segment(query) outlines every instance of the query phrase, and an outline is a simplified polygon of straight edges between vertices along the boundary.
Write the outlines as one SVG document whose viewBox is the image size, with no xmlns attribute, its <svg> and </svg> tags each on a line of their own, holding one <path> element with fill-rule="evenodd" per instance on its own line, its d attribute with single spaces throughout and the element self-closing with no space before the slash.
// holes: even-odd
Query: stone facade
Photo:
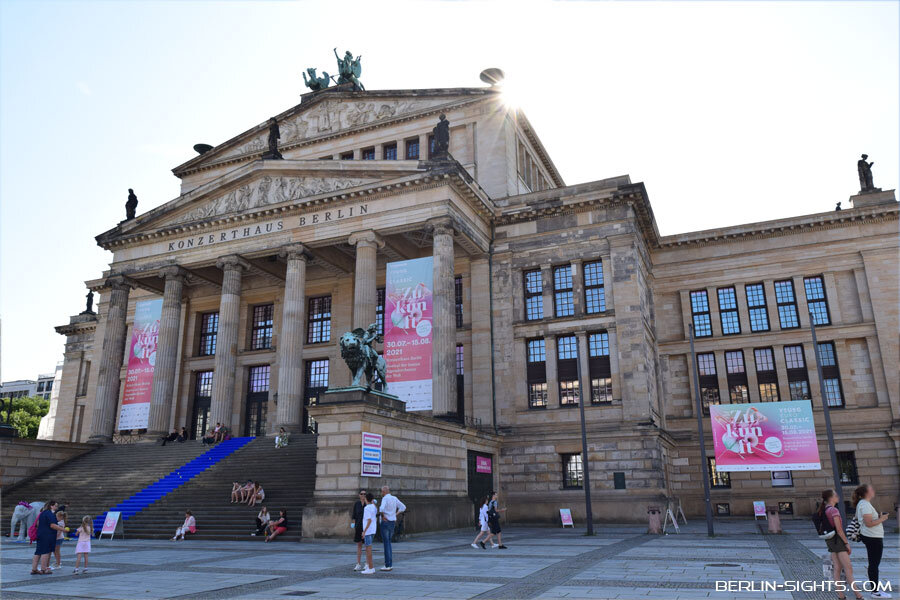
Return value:
<svg viewBox="0 0 900 600">
<path fill-rule="evenodd" d="M 806 284 L 814 279 L 827 301 L 828 323 L 818 327 L 819 341 L 833 344 L 836 361 L 829 373 L 841 392 L 831 416 L 848 481 L 873 481 L 882 497 L 897 497 L 900 465 L 900 382 L 898 378 L 898 207 L 893 192 L 854 196 L 851 209 L 671 236 L 659 236 L 646 188 L 624 176 L 566 186 L 523 113 L 507 107 L 495 88 L 355 92 L 341 86 L 304 95 L 301 103 L 280 115 L 283 160 L 263 160 L 264 122 L 174 169 L 182 184 L 182 195 L 96 237 L 113 254 L 109 269 L 86 284 L 100 293 L 99 316 L 83 315 L 56 329 L 68 339 L 53 436 L 59 440 L 129 441 L 184 425 L 196 435 L 218 420 L 240 434 L 267 435 L 283 426 L 299 434 L 318 424 L 319 442 L 317 493 L 303 530 L 325 536 L 345 514 L 326 507 L 348 502 L 358 486 L 376 484 L 358 474 L 361 431 L 384 432 L 391 445 L 384 478 L 409 496 L 447 508 L 450 525 L 468 521 L 463 508 L 472 492 L 464 462 L 470 451 L 493 456 L 494 479 L 515 521 L 551 521 L 563 506 L 583 515 L 577 456 L 581 450 L 579 390 L 583 391 L 595 516 L 602 519 L 643 520 L 647 505 L 677 495 L 690 516 L 703 511 L 688 331 L 692 292 L 706 291 L 711 335 L 697 338 L 697 353 L 711 355 L 716 374 L 703 380 L 705 393 L 758 402 L 764 390 L 785 400 L 803 372 L 819 421 L 822 401 L 810 336 Z M 366 404 L 314 404 L 323 389 L 350 383 L 336 343 L 340 333 L 376 320 L 388 261 L 434 256 L 435 300 L 432 412 L 414 413 Z M 149 431 L 119 431 L 116 421 L 125 382 L 124 347 L 131 334 L 136 301 L 165 297 Z M 753 499 L 779 503 L 801 515 L 829 480 L 828 451 L 822 444 L 823 472 L 793 472 L 792 487 L 774 487 L 769 473 L 734 474 L 711 492 L 721 511 L 749 515 Z M 450 161 L 430 161 L 428 136 L 442 111 L 450 122 Z M 775 284 L 793 286 L 797 327 L 781 327 Z M 720 315 L 719 294 L 733 287 L 734 312 Z M 799 345 L 805 366 L 787 365 L 784 348 Z M 774 370 L 761 369 L 754 355 L 769 348 Z M 744 373 L 728 373 L 733 357 L 742 352 Z M 758 290 L 764 304 L 748 306 L 751 290 Z"/>
<path fill-rule="evenodd" d="M 6 492 L 19 483 L 47 470 L 95 449 L 95 445 L 80 443 L 73 443 L 43 440 L 17 439 L 1 439 L 0 444 L 0 487 Z"/>
</svg>

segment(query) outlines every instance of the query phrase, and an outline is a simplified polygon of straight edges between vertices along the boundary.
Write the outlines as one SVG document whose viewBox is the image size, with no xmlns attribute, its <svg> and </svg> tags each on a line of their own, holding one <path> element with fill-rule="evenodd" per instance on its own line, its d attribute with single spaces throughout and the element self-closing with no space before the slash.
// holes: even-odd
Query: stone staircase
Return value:
<svg viewBox="0 0 900 600">
<path fill-rule="evenodd" d="M 257 438 L 236 452 L 132 517 L 125 525 L 125 536 L 143 538 L 171 538 L 176 528 L 182 524 L 185 510 L 191 510 L 197 522 L 197 532 L 191 539 L 226 540 L 262 540 L 262 537 L 250 537 L 258 509 L 242 504 L 230 504 L 230 494 L 233 481 L 255 480 L 260 482 L 266 493 L 264 504 L 274 516 L 281 508 L 287 511 L 290 528 L 280 539 L 300 541 L 302 508 L 311 500 L 315 486 L 316 456 L 316 435 L 294 434 L 286 448 L 274 448 L 274 438 Z"/>
</svg>

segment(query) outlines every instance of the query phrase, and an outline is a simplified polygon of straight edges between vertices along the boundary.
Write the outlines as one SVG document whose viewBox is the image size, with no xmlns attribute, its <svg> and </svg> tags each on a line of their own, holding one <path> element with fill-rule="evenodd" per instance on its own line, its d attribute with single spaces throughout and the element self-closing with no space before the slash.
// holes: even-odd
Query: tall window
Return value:
<svg viewBox="0 0 900 600">
<path fill-rule="evenodd" d="M 816 326 L 830 324 L 830 318 L 823 279 L 821 276 L 810 277 L 804 278 L 804 287 L 809 310 L 812 316 L 813 322 Z"/>
<path fill-rule="evenodd" d="M 434 153 L 435 141 L 435 135 L 431 134 L 427 136 L 428 148 L 428 156 L 429 160 L 433 155 Z"/>
<path fill-rule="evenodd" d="M 774 359 L 774 354 L 772 348 L 759 348 L 754 350 L 754 360 L 756 368 L 760 400 L 764 402 L 769 401 L 780 401 L 777 380 L 777 374 Z"/>
<path fill-rule="evenodd" d="M 739 334 L 741 332 L 740 327 L 735 288 L 733 287 L 727 287 L 717 289 L 718 302 L 720 314 L 720 319 L 723 335 Z"/>
<path fill-rule="evenodd" d="M 585 308 L 587 314 L 594 314 L 606 311 L 605 293 L 603 273 L 602 265 L 601 261 L 587 262 L 584 267 Z"/>
<path fill-rule="evenodd" d="M 253 306 L 251 341 L 251 350 L 258 350 L 271 348 L 273 332 L 273 326 L 274 304 L 267 304 L 263 305 Z"/>
<path fill-rule="evenodd" d="M 536 409 L 546 408 L 547 402 L 546 359 L 545 340 L 541 338 L 526 340 L 526 375 L 528 390 L 529 408 Z"/>
<path fill-rule="evenodd" d="M 383 147 L 383 156 L 384 160 L 397 160 L 397 145 L 395 142 L 390 144 L 385 144 Z"/>
<path fill-rule="evenodd" d="M 830 407 L 844 407 L 844 402 L 835 348 L 833 342 L 823 342 L 818 344 L 818 354 L 819 360 L 822 370 L 824 387 L 823 394 Z"/>
<path fill-rule="evenodd" d="M 307 407 L 317 403 L 319 395 L 328 388 L 329 374 L 329 363 L 328 359 L 306 360 L 304 394 L 304 428 L 307 433 L 313 433 L 317 432 L 317 426 L 315 420 L 307 414 Z"/>
<path fill-rule="evenodd" d="M 413 138 L 406 140 L 406 149 L 405 158 L 408 160 L 419 160 L 419 142 L 418 138 Z"/>
<path fill-rule="evenodd" d="M 562 454 L 563 487 L 567 489 L 578 488 L 582 488 L 584 483 L 582 457 L 582 453 L 573 453 L 571 454 Z"/>
<path fill-rule="evenodd" d="M 525 311 L 526 320 L 538 320 L 543 318 L 543 295 L 542 274 L 540 268 L 523 272 Z"/>
<path fill-rule="evenodd" d="M 690 291 L 691 308 L 694 331 L 694 337 L 707 337 L 712 335 L 708 296 L 706 290 Z"/>
<path fill-rule="evenodd" d="M 246 410 L 245 435 L 257 436 L 265 434 L 268 405 L 268 396 L 270 380 L 270 365 L 262 365 L 249 368 Z"/>
<path fill-rule="evenodd" d="M 580 398 L 578 375 L 578 365 L 577 338 L 573 335 L 568 336 L 561 336 L 557 338 L 557 371 L 559 387 L 560 406 L 577 406 Z"/>
<path fill-rule="evenodd" d="M 588 333 L 588 358 L 591 388 L 591 404 L 608 404 L 612 402 L 612 385 L 609 352 L 609 341 L 607 331 Z"/>
<path fill-rule="evenodd" d="M 798 313 L 792 280 L 774 281 L 775 294 L 781 329 L 789 329 L 799 327 Z"/>
<path fill-rule="evenodd" d="M 464 378 L 464 346 L 460 344 L 456 346 L 455 360 L 457 385 L 456 384 L 457 402 L 457 415 L 463 416 L 465 412 L 465 402 L 464 397 L 465 393 Z"/>
<path fill-rule="evenodd" d="M 213 379 L 213 371 L 199 371 L 195 375 L 194 402 L 192 428 L 193 439 L 202 439 L 211 427 L 209 420 L 211 398 L 211 394 Z"/>
<path fill-rule="evenodd" d="M 566 265 L 553 268 L 554 290 L 554 299 L 555 317 L 561 317 L 570 316 L 574 314 L 573 296 L 573 287 L 571 265 Z"/>
<path fill-rule="evenodd" d="M 219 315 L 218 311 L 201 314 L 199 356 L 210 356 L 215 354 L 216 348 L 217 334 Z"/>
<path fill-rule="evenodd" d="M 385 288 L 376 288 L 376 314 L 377 332 L 380 336 L 384 334 L 384 322 L 385 300 Z"/>
<path fill-rule="evenodd" d="M 714 353 L 704 353 L 696 355 L 699 374 L 699 379 L 701 400 L 704 411 L 708 412 L 709 404 L 720 404 L 720 397 Z"/>
<path fill-rule="evenodd" d="M 249 371 L 249 384 L 248 391 L 252 393 L 263 392 L 269 392 L 270 369 L 270 365 L 263 365 L 261 366 L 251 367 Z"/>
<path fill-rule="evenodd" d="M 310 298 L 309 302 L 308 319 L 308 328 L 307 344 L 320 343 L 330 341 L 331 325 L 331 296 L 324 296 L 320 297 Z"/>
<path fill-rule="evenodd" d="M 726 372 L 729 389 L 729 394 L 730 402 L 735 403 L 749 402 L 748 386 L 743 353 L 741 350 L 725 352 Z"/>
<path fill-rule="evenodd" d="M 372 146 L 372 148 L 366 148 L 361 151 L 361 160 L 375 160 L 375 150 Z"/>
<path fill-rule="evenodd" d="M 855 457 L 855 452 L 851 451 L 836 452 L 836 457 L 842 485 L 859 485 L 859 479 Z"/>
<path fill-rule="evenodd" d="M 765 293 L 763 284 L 759 283 L 757 284 L 749 284 L 745 286 L 745 290 L 747 299 L 749 313 L 750 327 L 752 332 L 765 331 L 769 331 L 769 325 Z"/>
<path fill-rule="evenodd" d="M 461 276 L 456 276 L 454 280 L 455 308 L 456 328 L 463 328 L 463 284 Z"/>
<path fill-rule="evenodd" d="M 790 398 L 792 400 L 802 400 L 811 399 L 809 388 L 808 375 L 802 345 L 795 345 L 793 346 L 785 346 L 784 350 L 788 379 Z"/>
<path fill-rule="evenodd" d="M 731 488 L 730 473 L 726 472 L 718 472 L 716 469 L 716 465 L 715 458 L 711 457 L 707 457 L 710 482 L 710 486 L 713 488 Z"/>
</svg>

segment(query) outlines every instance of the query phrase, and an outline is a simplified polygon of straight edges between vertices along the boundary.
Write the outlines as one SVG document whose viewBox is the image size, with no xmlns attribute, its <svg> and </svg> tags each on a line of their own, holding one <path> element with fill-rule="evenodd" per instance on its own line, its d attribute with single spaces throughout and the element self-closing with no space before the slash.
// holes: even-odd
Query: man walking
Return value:
<svg viewBox="0 0 900 600">
<path fill-rule="evenodd" d="M 392 549 L 391 542 L 396 526 L 397 515 L 405 511 L 406 507 L 399 499 L 390 494 L 390 489 L 386 485 L 381 488 L 382 495 L 381 506 L 381 514 L 382 518 L 381 527 L 381 534 L 384 547 L 385 564 L 380 571 L 392 571 Z"/>
</svg>

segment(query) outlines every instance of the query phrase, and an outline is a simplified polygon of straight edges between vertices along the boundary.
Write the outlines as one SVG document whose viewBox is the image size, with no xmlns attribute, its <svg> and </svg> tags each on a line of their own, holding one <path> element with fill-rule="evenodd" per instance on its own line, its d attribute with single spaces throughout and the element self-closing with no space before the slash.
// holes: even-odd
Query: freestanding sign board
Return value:
<svg viewBox="0 0 900 600">
<path fill-rule="evenodd" d="M 361 458 L 361 476 L 370 477 L 382 477 L 382 444 L 383 440 L 382 435 L 378 434 L 363 432 L 362 435 Z"/>
<path fill-rule="evenodd" d="M 712 435 L 714 440 L 716 470 L 722 472 L 792 470 L 821 470 L 812 410 L 810 400 L 795 401 L 710 405 Z"/>
<path fill-rule="evenodd" d="M 110 539 L 113 539 L 115 533 L 120 533 L 124 538 L 124 529 L 120 511 L 111 511 L 106 514 L 100 534 L 98 536 L 98 540 L 102 535 L 106 534 L 110 535 Z"/>
<path fill-rule="evenodd" d="M 387 263 L 386 275 L 384 338 L 384 356 L 387 363 L 386 376 L 390 392 L 406 403 L 406 411 L 432 410 L 432 357 L 433 257 L 417 259 Z"/>
<path fill-rule="evenodd" d="M 571 513 L 571 510 L 567 508 L 559 509 L 561 521 L 563 528 L 570 526 L 574 528 L 574 524 Z"/>
<path fill-rule="evenodd" d="M 767 518 L 765 503 L 764 501 L 753 501 L 754 515 L 754 519 L 761 517 Z"/>
<path fill-rule="evenodd" d="M 163 299 L 141 301 L 136 303 L 133 331 L 129 349 L 126 379 L 119 419 L 118 430 L 147 428 L 149 421 L 149 410 L 151 399 L 153 378 L 155 367 L 159 326 Z"/>
</svg>

